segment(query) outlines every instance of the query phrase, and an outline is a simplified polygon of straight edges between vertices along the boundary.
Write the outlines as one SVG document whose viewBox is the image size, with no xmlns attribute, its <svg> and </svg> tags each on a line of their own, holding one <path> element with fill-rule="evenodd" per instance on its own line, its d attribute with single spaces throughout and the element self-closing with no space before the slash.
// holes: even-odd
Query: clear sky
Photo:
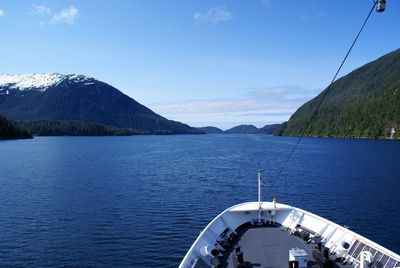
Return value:
<svg viewBox="0 0 400 268">
<path fill-rule="evenodd" d="M 90 0 L 36 0 L 0 1 L 0 73 L 19 73 L 52 72 L 85 74 L 111 84 L 126 94 L 164 116 L 196 126 L 214 125 L 225 129 L 238 124 L 253 124 L 257 126 L 284 121 L 303 103 L 327 86 L 346 51 L 372 5 L 372 0 L 339 1 L 335 0 L 155 0 L 116 0 L 112 1 Z M 374 13 L 343 70 L 342 75 L 382 55 L 400 47 L 400 0 L 388 0 L 386 11 L 382 14 Z"/>
</svg>

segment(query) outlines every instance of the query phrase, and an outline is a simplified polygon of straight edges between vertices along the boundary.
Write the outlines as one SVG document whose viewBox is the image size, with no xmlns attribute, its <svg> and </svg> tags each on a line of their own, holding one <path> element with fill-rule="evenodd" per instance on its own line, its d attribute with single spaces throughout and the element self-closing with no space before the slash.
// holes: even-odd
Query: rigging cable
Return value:
<svg viewBox="0 0 400 268">
<path fill-rule="evenodd" d="M 296 148 L 302 139 L 306 134 L 310 126 L 312 121 L 315 117 L 321 105 L 328 94 L 330 89 L 332 85 L 335 81 L 340 71 L 347 59 L 349 55 L 357 41 L 364 28 L 377 4 L 377 1 L 374 1 L 374 3 L 366 18 L 363 23 L 361 28 L 353 41 L 353 42 L 346 54 L 334 76 L 331 82 L 327 88 L 324 92 L 315 110 L 312 114 L 306 126 L 306 127 L 299 137 L 296 143 L 293 147 L 290 153 L 279 171 L 275 181 L 273 183 L 271 187 L 271 192 L 276 183 L 279 179 L 283 171 L 288 163 L 294 152 Z"/>
</svg>

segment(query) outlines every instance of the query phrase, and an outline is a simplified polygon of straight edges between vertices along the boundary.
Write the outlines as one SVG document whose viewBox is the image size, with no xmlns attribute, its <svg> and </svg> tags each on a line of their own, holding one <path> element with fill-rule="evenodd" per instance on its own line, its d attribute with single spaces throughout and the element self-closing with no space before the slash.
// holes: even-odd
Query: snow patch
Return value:
<svg viewBox="0 0 400 268">
<path fill-rule="evenodd" d="M 31 74 L 16 74 L 14 75 L 10 74 L 6 74 L 0 75 L 0 88 L 6 86 L 13 89 L 25 90 L 29 90 L 34 89 L 43 92 L 49 87 L 58 85 L 60 83 L 65 80 L 69 80 L 76 83 L 88 81 L 92 81 L 94 79 L 82 75 L 78 75 L 74 74 L 70 75 L 64 75 L 56 73 L 42 73 L 44 74 L 36 73 Z"/>
<path fill-rule="evenodd" d="M 56 74 L 22 74 L 12 75 L 6 74 L 4 75 L 0 75 L 0 86 L 9 86 L 10 88 L 24 90 L 33 88 L 40 89 L 44 89 L 50 86 L 57 84 L 62 81 L 63 78 L 62 75 Z"/>
</svg>

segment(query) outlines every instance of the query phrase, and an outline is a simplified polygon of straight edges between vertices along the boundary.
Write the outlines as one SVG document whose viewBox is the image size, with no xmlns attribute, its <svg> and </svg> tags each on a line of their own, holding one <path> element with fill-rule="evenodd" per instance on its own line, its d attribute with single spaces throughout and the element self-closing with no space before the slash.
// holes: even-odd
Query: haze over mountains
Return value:
<svg viewBox="0 0 400 268">
<path fill-rule="evenodd" d="M 167 119 L 155 113 L 112 86 L 93 78 L 75 74 L 67 75 L 53 73 L 45 74 L 0 75 L 0 113 L 13 120 L 22 120 L 26 121 L 37 120 L 64 120 L 101 124 L 121 128 L 130 128 L 141 134 L 188 134 L 201 133 L 196 129 L 182 123 Z"/>
<path fill-rule="evenodd" d="M 316 115 L 313 119 L 305 136 L 353 137 L 384 138 L 392 136 L 395 138 L 400 136 L 400 48 L 375 60 L 353 71 L 347 75 L 337 80 L 332 86 Z M 282 127 L 276 130 L 275 135 L 297 136 L 303 133 L 306 127 L 308 122 L 326 90 L 326 89 L 318 95 L 318 96 L 301 106 L 291 117 L 287 123 L 282 124 Z"/>
</svg>

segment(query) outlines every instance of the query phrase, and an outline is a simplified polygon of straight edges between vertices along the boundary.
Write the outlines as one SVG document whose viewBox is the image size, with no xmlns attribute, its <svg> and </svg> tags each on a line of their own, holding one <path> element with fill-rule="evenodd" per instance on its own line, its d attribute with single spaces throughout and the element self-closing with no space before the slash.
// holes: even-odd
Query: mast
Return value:
<svg viewBox="0 0 400 268">
<path fill-rule="evenodd" d="M 261 170 L 258 170 L 258 201 L 260 205 L 261 199 Z"/>
<path fill-rule="evenodd" d="M 261 222 L 261 170 L 258 170 L 258 198 L 259 208 L 259 212 L 258 219 L 259 217 L 259 222 Z"/>
</svg>

